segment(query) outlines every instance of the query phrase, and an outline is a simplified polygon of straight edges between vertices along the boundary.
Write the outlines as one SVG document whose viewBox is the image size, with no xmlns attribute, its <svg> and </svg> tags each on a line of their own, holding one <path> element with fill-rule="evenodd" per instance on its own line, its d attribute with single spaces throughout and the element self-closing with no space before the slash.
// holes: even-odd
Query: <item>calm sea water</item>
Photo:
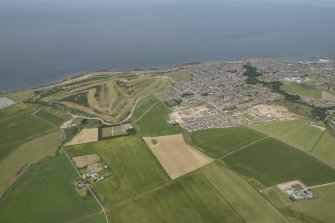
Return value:
<svg viewBox="0 0 335 223">
<path fill-rule="evenodd" d="M 28 88 L 62 79 L 71 74 L 107 68 L 118 69 L 140 67 L 157 67 L 196 61 L 239 59 L 245 57 L 269 56 L 290 59 L 308 59 L 313 56 L 335 56 L 335 5 L 332 1 L 312 4 L 297 0 L 293 3 L 273 0 L 264 2 L 255 0 L 211 0 L 207 1 L 194 0 L 158 0 L 154 1 L 146 0 L 101 0 L 97 1 L 79 0 L 0 0 L 0 92 Z"/>
</svg>

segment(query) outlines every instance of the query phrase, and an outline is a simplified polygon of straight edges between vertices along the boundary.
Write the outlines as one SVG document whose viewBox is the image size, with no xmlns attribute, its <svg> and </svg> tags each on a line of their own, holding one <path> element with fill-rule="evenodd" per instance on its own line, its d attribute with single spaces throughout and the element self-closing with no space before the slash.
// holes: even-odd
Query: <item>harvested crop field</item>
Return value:
<svg viewBox="0 0 335 223">
<path fill-rule="evenodd" d="M 163 167 L 171 179 L 175 179 L 208 164 L 212 162 L 213 160 L 191 146 L 185 143 L 183 136 L 181 134 L 175 135 L 155 137 L 144 137 L 144 140 Z"/>
<path fill-rule="evenodd" d="M 90 164 L 92 164 L 96 162 L 100 161 L 100 157 L 96 154 L 91 154 L 89 155 L 77 156 L 72 158 L 73 160 L 73 161 L 78 168 L 82 168 Z"/>
<path fill-rule="evenodd" d="M 67 146 L 70 145 L 84 144 L 86 143 L 98 141 L 98 129 L 96 128 L 89 128 L 85 129 L 84 129 L 75 136 L 71 141 L 66 144 Z"/>
</svg>

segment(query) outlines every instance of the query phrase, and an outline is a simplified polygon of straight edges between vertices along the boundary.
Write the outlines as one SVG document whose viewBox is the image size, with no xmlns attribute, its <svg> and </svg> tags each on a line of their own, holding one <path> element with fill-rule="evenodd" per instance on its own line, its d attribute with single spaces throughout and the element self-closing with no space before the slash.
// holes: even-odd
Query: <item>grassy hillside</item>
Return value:
<svg viewBox="0 0 335 223">
<path fill-rule="evenodd" d="M 112 222 L 127 223 L 145 223 L 168 222 L 199 223 L 213 222 L 228 223 L 235 222 L 233 223 L 245 222 L 237 213 L 210 184 L 200 172 L 195 172 L 178 180 L 160 187 L 133 199 L 126 203 L 117 207 L 110 212 L 109 216 Z"/>
<path fill-rule="evenodd" d="M 325 132 L 316 145 L 313 150 L 313 153 L 317 155 L 323 159 L 328 161 L 330 163 L 335 166 L 335 137 L 330 134 L 329 132 Z"/>
<path fill-rule="evenodd" d="M 237 127 L 221 129 L 214 129 L 202 130 L 197 132 L 191 133 L 191 137 L 190 137 L 192 144 L 196 145 L 200 150 L 213 158 L 218 158 L 231 152 L 237 149 L 247 145 L 260 139 L 265 137 L 265 135 L 249 128 L 241 126 Z"/>
<path fill-rule="evenodd" d="M 282 86 L 282 89 L 291 94 L 302 96 L 305 96 L 320 99 L 322 98 L 322 90 L 315 87 L 315 86 L 307 84 L 294 83 L 290 83 Z"/>
<path fill-rule="evenodd" d="M 78 179 L 75 171 L 65 156 L 58 157 L 44 162 L 39 165 L 34 167 L 15 183 L 13 187 L 9 191 L 0 202 L 0 214 L 2 222 L 11 223 L 24 223 L 43 223 L 47 222 L 52 223 L 70 222 L 98 212 L 100 211 L 99 206 L 94 199 L 84 201 L 78 196 L 75 188 L 72 182 Z"/>
<path fill-rule="evenodd" d="M 304 183 L 309 186 L 327 183 L 335 181 L 335 169 L 334 169 L 313 157 L 299 150 L 272 138 L 268 138 L 249 146 L 225 158 L 224 161 L 237 172 L 249 178 L 253 178 L 259 181 L 267 187 L 276 185 L 277 184 L 299 179 Z"/>
</svg>

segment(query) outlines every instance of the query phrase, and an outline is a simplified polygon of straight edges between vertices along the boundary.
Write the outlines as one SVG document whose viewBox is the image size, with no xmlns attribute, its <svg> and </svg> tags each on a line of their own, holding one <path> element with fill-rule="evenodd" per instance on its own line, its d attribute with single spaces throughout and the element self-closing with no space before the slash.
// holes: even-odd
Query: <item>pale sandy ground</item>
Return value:
<svg viewBox="0 0 335 223">
<path fill-rule="evenodd" d="M 287 183 L 278 184 L 277 187 L 282 191 L 284 191 L 290 188 L 294 185 L 300 184 L 303 188 L 306 188 L 306 184 L 305 186 L 301 181 L 297 180 L 293 180 L 295 181 L 285 182 Z"/>
<path fill-rule="evenodd" d="M 296 118 L 294 114 L 290 113 L 286 107 L 273 105 L 261 104 L 253 107 L 253 109 L 255 109 L 259 111 L 257 112 L 263 116 L 265 116 L 269 115 L 273 118 L 279 119 L 282 118 L 288 119 L 288 120 Z"/>
<path fill-rule="evenodd" d="M 98 141 L 98 128 L 86 128 L 88 129 L 84 129 L 75 136 L 71 141 L 66 144 L 67 146 L 70 145 L 82 144 L 92 142 Z"/>
<path fill-rule="evenodd" d="M 158 160 L 167 173 L 171 179 L 175 179 L 199 168 L 212 162 L 213 160 L 192 147 L 192 146 L 186 144 L 182 135 L 169 135 L 171 136 L 151 137 L 144 137 L 144 140 Z M 155 139 L 158 143 L 155 145 L 152 143 L 152 139 Z"/>
<path fill-rule="evenodd" d="M 321 131 L 325 131 L 327 129 L 324 127 L 316 125 L 312 125 L 312 126 L 317 128 L 321 130 Z"/>
<path fill-rule="evenodd" d="M 100 161 L 100 157 L 96 154 L 92 154 L 88 155 L 78 156 L 72 158 L 73 161 L 78 168 L 81 168 L 94 163 Z"/>
</svg>

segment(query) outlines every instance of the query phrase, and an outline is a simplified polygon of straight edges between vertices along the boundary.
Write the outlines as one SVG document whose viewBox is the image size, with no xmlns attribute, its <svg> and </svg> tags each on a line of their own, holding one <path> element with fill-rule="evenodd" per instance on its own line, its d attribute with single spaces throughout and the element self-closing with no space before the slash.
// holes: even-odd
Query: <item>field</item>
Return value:
<svg viewBox="0 0 335 223">
<path fill-rule="evenodd" d="M 335 191 L 335 186 L 334 185 L 312 189 L 318 194 L 318 199 L 309 200 L 307 201 L 295 202 L 288 206 L 289 209 L 294 211 L 297 213 L 302 214 L 309 217 L 312 221 L 310 222 L 335 222 L 335 195 L 334 197 Z"/>
<path fill-rule="evenodd" d="M 195 172 L 191 174 L 137 197 L 124 204 L 117 207 L 110 212 L 109 215 L 111 222 L 128 223 L 145 223 L 168 222 L 198 223 L 213 222 L 229 223 L 234 222 L 234 223 L 245 222 L 236 212 L 209 183 L 203 175 L 199 172 Z"/>
<path fill-rule="evenodd" d="M 315 144 L 319 139 L 322 135 L 324 131 L 323 127 L 314 126 L 303 120 L 296 120 L 292 121 L 275 122 L 256 125 L 254 127 L 259 130 L 276 138 L 278 138 L 290 144 L 303 149 L 307 151 L 311 151 L 314 147 Z"/>
<path fill-rule="evenodd" d="M 112 176 L 98 182 L 93 185 L 94 190 L 105 206 L 112 207 L 121 202 L 147 190 L 168 181 L 169 179 L 161 166 L 143 140 L 138 137 L 126 136 L 87 144 L 65 147 L 70 156 L 77 156 L 97 153 L 102 159 L 112 170 Z"/>
<path fill-rule="evenodd" d="M 70 163 L 65 156 L 60 156 L 51 160 L 45 161 L 29 170 L 24 176 L 20 178 L 3 198 L 0 202 L 0 211 L 1 221 L 7 223 L 14 222 L 37 223 L 43 223 L 47 222 L 52 223 L 67 222 L 74 221 L 99 212 L 100 208 L 94 199 L 83 201 L 77 194 L 73 181 L 79 179 Z"/>
<path fill-rule="evenodd" d="M 305 96 L 320 99 L 322 98 L 322 90 L 315 87 L 315 86 L 307 84 L 291 83 L 290 83 L 282 86 L 282 89 L 291 94 L 302 96 Z"/>
<path fill-rule="evenodd" d="M 313 153 L 317 155 L 323 159 L 328 161 L 330 163 L 335 166 L 335 137 L 330 134 L 329 132 L 325 132 L 313 150 Z"/>
<path fill-rule="evenodd" d="M 0 161 L 12 152 L 14 152 L 17 147 L 27 141 L 40 136 L 53 129 L 53 126 L 31 115 L 32 109 L 24 105 L 18 104 L 5 109 L 0 111 Z"/>
<path fill-rule="evenodd" d="M 136 107 L 132 116 L 132 121 L 137 132 L 141 136 L 157 136 L 177 134 L 182 133 L 184 130 L 178 125 L 173 125 L 168 123 L 169 119 L 168 113 L 170 113 L 170 109 L 157 99 L 152 96 L 144 99 L 139 102 Z"/>
<path fill-rule="evenodd" d="M 11 106 L 15 104 L 16 104 L 16 102 L 6 97 L 0 97 L 0 110 Z"/>
<path fill-rule="evenodd" d="M 36 113 L 34 113 L 35 116 L 43 120 L 52 124 L 53 125 L 58 125 L 65 121 L 64 119 L 53 114 L 49 112 L 42 109 L 43 110 L 41 110 Z"/>
<path fill-rule="evenodd" d="M 65 145 L 69 145 L 84 144 L 86 143 L 98 141 L 98 129 L 96 128 L 86 128 L 84 129 L 83 129 L 69 142 Z"/>
<path fill-rule="evenodd" d="M 335 95 L 332 94 L 325 91 L 322 91 L 322 99 L 324 100 L 331 101 L 335 101 Z"/>
<path fill-rule="evenodd" d="M 306 185 L 310 186 L 327 183 L 335 181 L 335 169 L 327 165 L 315 158 L 303 152 L 277 140 L 272 138 L 268 138 L 247 147 L 242 150 L 238 151 L 223 159 L 229 166 L 239 173 L 249 178 L 253 178 L 261 182 L 264 186 L 269 187 L 277 184 L 299 179 L 301 181 Z"/>
<path fill-rule="evenodd" d="M 222 161 L 220 161 L 212 164 L 213 165 L 208 166 L 201 170 L 201 171 L 209 181 L 223 196 L 246 221 L 250 223 L 274 223 L 287 222 L 287 221 L 276 208 L 275 208 L 255 190 L 244 179 L 228 169 L 223 165 Z"/>
<path fill-rule="evenodd" d="M 100 157 L 96 154 L 91 154 L 87 155 L 79 156 L 72 157 L 73 163 L 74 163 L 76 167 L 81 168 L 82 168 L 90 164 L 100 161 Z"/>
<path fill-rule="evenodd" d="M 0 161 L 0 197 L 18 178 L 24 174 L 29 165 L 33 164 L 38 162 L 46 157 L 54 156 L 58 148 L 60 142 L 62 138 L 62 135 L 60 131 L 55 131 L 53 132 L 34 139 L 23 144 L 18 147 L 15 151 L 11 153 L 4 159 Z"/>
<path fill-rule="evenodd" d="M 166 76 L 167 76 L 174 80 L 175 81 L 184 81 L 192 79 L 192 76 L 186 73 L 185 71 L 180 70 L 178 71 L 174 71 L 166 74 Z"/>
<path fill-rule="evenodd" d="M 171 179 L 175 179 L 199 168 L 212 162 L 212 159 L 201 153 L 190 145 L 186 144 L 182 135 L 169 135 L 171 136 L 151 137 L 145 137 L 144 140 L 158 160 Z"/>
<path fill-rule="evenodd" d="M 115 136 L 119 136 L 126 135 L 129 133 L 121 126 L 115 126 L 111 127 L 111 126 L 109 127 L 103 127 L 101 130 L 101 137 L 104 138 L 109 138 Z"/>
<path fill-rule="evenodd" d="M 223 156 L 233 151 L 263 138 L 265 137 L 265 135 L 249 128 L 241 126 L 237 127 L 221 129 L 214 129 L 202 130 L 197 132 L 191 133 L 190 139 L 193 145 L 197 147 L 203 152 L 213 158 L 218 158 Z"/>
</svg>

